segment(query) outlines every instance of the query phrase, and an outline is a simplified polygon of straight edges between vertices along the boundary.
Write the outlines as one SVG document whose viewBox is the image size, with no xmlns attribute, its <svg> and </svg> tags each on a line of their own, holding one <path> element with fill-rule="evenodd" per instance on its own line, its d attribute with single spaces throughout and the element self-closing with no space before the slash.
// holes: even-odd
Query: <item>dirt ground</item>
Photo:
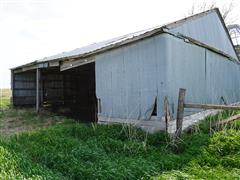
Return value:
<svg viewBox="0 0 240 180">
<path fill-rule="evenodd" d="M 9 89 L 0 89 L 0 131 L 1 135 L 7 136 L 25 131 L 32 131 L 36 129 L 43 128 L 45 128 L 53 125 L 62 123 L 70 120 L 63 117 L 57 116 L 54 114 L 46 111 L 38 113 L 36 113 L 34 109 L 12 109 L 10 105 L 11 94 L 11 90 Z"/>
<path fill-rule="evenodd" d="M 14 134 L 15 134 L 26 131 L 32 131 L 37 129 L 44 128 L 57 124 L 60 124 L 69 120 L 63 117 L 57 116 L 53 114 L 45 112 L 43 113 L 37 113 L 32 109 L 8 109 L 0 112 L 0 131 L 1 135 L 8 136 Z"/>
</svg>

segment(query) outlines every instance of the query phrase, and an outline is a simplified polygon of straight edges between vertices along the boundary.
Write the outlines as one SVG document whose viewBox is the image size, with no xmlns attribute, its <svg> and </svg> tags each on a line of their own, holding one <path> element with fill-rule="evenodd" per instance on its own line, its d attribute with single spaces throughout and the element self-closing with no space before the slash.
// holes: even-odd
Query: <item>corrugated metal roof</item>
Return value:
<svg viewBox="0 0 240 180">
<path fill-rule="evenodd" d="M 67 52 L 65 52 L 55 55 L 41 59 L 40 61 L 47 61 L 55 59 L 60 59 L 66 57 L 70 57 L 84 54 L 95 51 L 95 50 L 102 49 L 102 48 L 110 46 L 115 44 L 120 43 L 126 40 L 131 39 L 135 37 L 137 37 L 153 30 L 155 30 L 162 27 L 163 26 L 159 26 L 157 27 L 151 28 L 149 29 L 136 32 L 122 36 L 108 40 L 96 43 L 91 44 L 83 47 L 74 49 L 74 50 Z"/>
<path fill-rule="evenodd" d="M 44 58 L 24 65 L 14 68 L 12 69 L 17 69 L 26 66 L 28 66 L 40 63 L 52 61 L 56 60 L 57 61 L 76 58 L 79 57 L 85 57 L 96 53 L 100 53 L 104 51 L 124 45 L 142 39 L 152 36 L 159 33 L 163 32 L 163 29 L 170 29 L 180 25 L 186 22 L 186 21 L 190 21 L 214 12 L 220 15 L 218 9 L 214 9 L 212 10 L 211 10 L 194 15 L 175 22 L 159 26 L 136 32 L 122 36 L 108 40 L 96 43 L 86 46 L 79 48 L 73 50 L 68 52 L 64 52 L 59 54 L 47 57 Z"/>
</svg>

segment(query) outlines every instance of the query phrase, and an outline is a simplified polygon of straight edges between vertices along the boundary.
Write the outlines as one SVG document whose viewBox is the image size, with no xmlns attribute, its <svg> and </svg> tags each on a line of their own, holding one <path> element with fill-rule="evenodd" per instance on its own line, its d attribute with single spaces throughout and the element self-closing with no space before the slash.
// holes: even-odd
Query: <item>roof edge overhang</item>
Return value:
<svg viewBox="0 0 240 180">
<path fill-rule="evenodd" d="M 90 52 L 78 55 L 65 57 L 46 61 L 36 61 L 20 66 L 10 69 L 13 71 L 20 69 L 22 69 L 28 67 L 33 67 L 33 69 L 37 68 L 33 66 L 46 63 L 55 62 L 59 62 L 59 64 L 63 61 L 72 60 L 70 61 L 75 60 L 81 58 L 85 58 L 90 56 L 102 53 L 106 51 L 120 47 L 128 44 L 133 43 L 140 40 L 151 37 L 164 32 L 163 27 L 161 27 L 150 31 L 149 31 L 138 36 L 132 37 L 134 38 L 127 39 L 118 43 L 112 44 L 108 46 L 101 48 L 95 50 Z"/>
<path fill-rule="evenodd" d="M 60 68 L 62 72 L 63 71 L 82 65 L 96 61 L 95 60 L 95 55 L 105 53 L 103 52 L 109 51 L 128 44 L 133 43 L 137 41 L 143 40 L 146 38 L 152 37 L 164 33 L 175 37 L 176 38 L 182 39 L 185 43 L 190 43 L 207 49 L 213 52 L 225 57 L 229 60 L 237 63 L 240 64 L 240 63 L 237 59 L 226 53 L 220 50 L 201 42 L 197 40 L 179 33 L 176 34 L 168 31 L 169 30 L 161 28 L 161 31 L 156 32 L 153 34 L 148 35 L 150 36 L 145 36 L 141 38 L 135 39 L 135 38 L 127 40 L 125 41 L 127 42 L 121 42 L 121 44 L 115 44 L 111 46 L 105 47 L 89 53 L 84 54 L 77 56 L 71 56 L 59 59 L 46 61 L 47 62 L 41 62 L 35 61 L 17 68 L 11 69 L 15 72 L 22 72 L 39 68 L 59 67 L 62 63 L 66 63 Z"/>
<path fill-rule="evenodd" d="M 162 29 L 162 30 L 161 34 L 165 33 L 166 34 L 173 36 L 182 40 L 186 43 L 190 43 L 206 49 L 222 56 L 233 62 L 240 64 L 240 63 L 237 59 L 226 53 L 218 49 L 208 45 L 190 37 L 184 35 L 180 33 L 175 34 L 175 33 L 170 32 L 167 30 Z M 73 58 L 68 60 L 68 61 L 63 62 L 63 63 L 61 66 L 61 71 L 63 71 L 80 66 L 85 64 L 90 63 L 95 61 L 95 57 L 96 53 L 93 53 L 92 57 L 91 55 L 87 57 L 76 57 L 76 59 Z M 105 53 L 103 52 L 108 51 L 115 48 L 111 48 L 101 52 L 99 53 Z M 118 48 L 119 46 L 115 47 Z M 141 39 L 142 40 L 145 38 Z M 126 43 L 125 45 L 127 45 Z"/>
<path fill-rule="evenodd" d="M 134 43 L 135 39 L 140 39 L 144 38 L 149 37 L 149 34 L 155 33 L 160 31 L 165 28 L 167 29 L 175 27 L 180 25 L 187 21 L 196 19 L 214 11 L 216 11 L 216 9 L 211 9 L 213 10 L 210 10 L 193 15 L 177 21 L 172 22 L 152 30 L 142 34 L 136 37 L 132 38 L 131 39 L 132 43 L 133 41 Z M 38 60 L 36 61 L 12 68 L 10 69 L 13 70 L 19 69 L 23 67 L 27 67 L 42 63 L 45 61 L 43 60 Z M 81 55 L 65 57 L 64 58 L 60 58 L 52 59 L 44 62 L 55 61 L 63 61 L 69 59 L 73 59 L 77 57 L 84 56 L 88 56 L 85 54 L 86 55 L 82 54 Z M 114 44 L 114 46 L 119 44 L 120 47 L 122 43 L 123 44 L 125 43 L 123 42 L 119 43 Z M 124 41 L 128 41 L 130 39 L 128 39 Z M 127 44 L 126 42 L 125 44 Z M 99 48 L 98 50 L 100 50 Z M 138 37 L 140 38 L 137 38 Z"/>
<path fill-rule="evenodd" d="M 239 60 L 224 52 L 206 44 L 192 38 L 179 33 L 178 34 L 170 33 L 168 30 L 180 25 L 189 20 L 193 20 L 200 17 L 213 12 L 216 12 L 219 17 L 231 43 L 234 50 L 237 58 L 238 58 L 238 56 L 228 31 L 220 12 L 218 8 L 217 8 L 210 10 L 196 14 L 192 16 L 174 22 L 152 30 L 146 32 L 140 35 L 127 39 L 123 41 L 112 44 L 109 45 L 89 52 L 77 55 L 64 57 L 60 58 L 52 59 L 45 61 L 44 60 L 36 61 L 23 65 L 10 69 L 15 72 L 23 72 L 29 70 L 40 68 L 56 67 L 61 65 L 61 63 L 66 61 L 73 62 L 77 60 L 82 59 L 83 63 L 80 64 L 84 64 L 88 63 L 88 59 L 85 58 L 87 58 L 95 55 L 100 54 L 113 49 L 129 44 L 134 43 L 141 40 L 155 36 L 162 33 L 166 33 L 182 39 L 184 39 L 191 43 L 208 49 L 223 56 L 228 58 L 229 60 L 239 62 Z M 69 63 L 69 67 L 66 67 L 61 70 L 65 70 L 70 69 L 77 66 L 73 65 L 71 65 L 75 63 Z M 94 58 L 90 58 L 90 62 L 94 62 Z"/>
</svg>

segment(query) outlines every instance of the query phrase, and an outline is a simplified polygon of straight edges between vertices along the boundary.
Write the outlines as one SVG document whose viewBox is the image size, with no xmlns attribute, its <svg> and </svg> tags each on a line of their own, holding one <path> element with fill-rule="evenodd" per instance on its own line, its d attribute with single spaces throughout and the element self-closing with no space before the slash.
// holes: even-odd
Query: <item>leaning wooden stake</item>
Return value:
<svg viewBox="0 0 240 180">
<path fill-rule="evenodd" d="M 181 136 L 182 130 L 182 126 L 184 114 L 184 107 L 185 99 L 186 89 L 180 88 L 179 90 L 178 105 L 177 113 L 176 122 L 176 126 L 175 139 L 179 139 Z"/>
</svg>

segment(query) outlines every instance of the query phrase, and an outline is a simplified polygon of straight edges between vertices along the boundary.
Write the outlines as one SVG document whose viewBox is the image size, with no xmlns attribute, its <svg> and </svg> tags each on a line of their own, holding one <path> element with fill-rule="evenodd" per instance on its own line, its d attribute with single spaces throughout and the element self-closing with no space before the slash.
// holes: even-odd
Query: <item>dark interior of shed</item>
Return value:
<svg viewBox="0 0 240 180">
<path fill-rule="evenodd" d="M 40 102 L 40 106 L 44 109 L 51 111 L 55 113 L 67 116 L 75 119 L 81 121 L 89 122 L 93 122 L 97 121 L 97 103 L 95 91 L 95 63 L 90 63 L 85 65 L 84 65 L 61 72 L 58 68 L 53 68 L 41 69 L 39 96 Z M 14 84 L 19 83 L 23 86 L 28 87 L 28 84 L 22 84 L 26 82 L 19 82 L 15 81 Z M 34 106 L 35 101 L 36 97 L 36 90 L 35 92 L 35 97 L 32 104 Z M 28 73 L 26 71 L 24 76 L 28 77 Z M 35 77 L 32 82 L 36 81 Z M 18 106 L 16 102 L 14 106 Z M 31 77 L 34 77 L 34 75 L 31 74 Z M 23 90 L 22 94 L 26 93 Z M 24 99 L 22 100 L 23 104 L 24 104 Z M 16 98 L 16 92 L 15 95 Z"/>
<path fill-rule="evenodd" d="M 96 98 L 95 81 L 95 63 L 90 63 L 85 65 L 74 68 L 71 69 L 63 72 L 64 76 L 64 105 L 70 109 L 70 115 L 74 118 L 79 118 L 83 121 L 97 121 L 97 102 Z"/>
</svg>

